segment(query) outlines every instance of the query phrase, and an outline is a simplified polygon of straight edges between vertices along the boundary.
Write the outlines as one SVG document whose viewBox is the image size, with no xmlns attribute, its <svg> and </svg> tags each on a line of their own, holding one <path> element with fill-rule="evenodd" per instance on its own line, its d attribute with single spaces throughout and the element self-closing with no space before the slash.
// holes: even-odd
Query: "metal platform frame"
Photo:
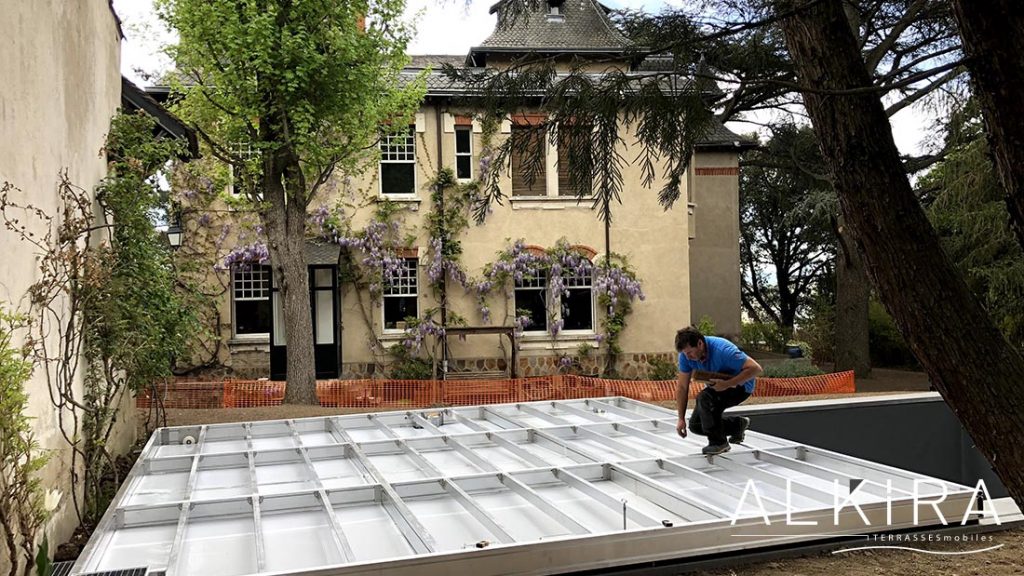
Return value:
<svg viewBox="0 0 1024 576">
<path fill-rule="evenodd" d="M 956 524 L 974 499 L 972 488 L 752 432 L 726 455 L 700 456 L 701 438 L 677 436 L 674 412 L 623 397 L 508 404 L 159 429 L 151 439 L 71 573 L 75 575 L 138 567 L 175 576 L 198 574 L 353 574 L 381 567 L 396 575 L 465 571 L 476 574 L 545 574 L 610 567 L 912 527 L 940 524 L 938 513 Z M 915 490 L 920 500 L 934 500 L 945 491 L 942 503 L 915 505 Z M 299 518 L 316 521 L 289 532 Z M 850 499 L 860 508 L 848 504 L 836 514 L 833 507 Z M 231 537 L 237 554 L 219 539 Z"/>
</svg>

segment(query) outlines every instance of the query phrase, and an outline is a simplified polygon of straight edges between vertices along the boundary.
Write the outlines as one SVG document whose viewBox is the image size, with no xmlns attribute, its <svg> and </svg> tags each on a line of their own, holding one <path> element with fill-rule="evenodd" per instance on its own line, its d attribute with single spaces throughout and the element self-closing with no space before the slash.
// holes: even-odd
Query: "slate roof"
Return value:
<svg viewBox="0 0 1024 576">
<path fill-rule="evenodd" d="M 478 47 L 473 48 L 472 52 L 505 51 L 604 52 L 622 52 L 634 44 L 616 30 L 607 17 L 605 8 L 593 0 L 567 0 L 559 5 L 560 16 L 548 15 L 549 1 L 538 0 L 538 10 L 517 15 L 513 17 L 503 12 L 506 1 L 499 2 L 491 7 L 491 13 L 497 12 L 499 22 L 493 33 Z"/>
<path fill-rule="evenodd" d="M 305 256 L 308 265 L 333 265 L 337 264 L 340 251 L 340 246 L 337 244 L 313 242 L 314 241 L 306 241 L 305 246 Z"/>
<path fill-rule="evenodd" d="M 438 70 L 443 64 L 450 64 L 457 67 L 462 67 L 465 63 L 465 54 L 461 55 L 409 55 L 410 63 L 405 67 L 415 69 L 422 69 L 428 66 Z"/>
<path fill-rule="evenodd" d="M 712 149 L 734 149 L 744 150 L 758 147 L 759 143 L 738 134 L 725 127 L 721 122 L 714 120 L 709 132 L 697 143 L 697 147 L 705 150 Z"/>
</svg>

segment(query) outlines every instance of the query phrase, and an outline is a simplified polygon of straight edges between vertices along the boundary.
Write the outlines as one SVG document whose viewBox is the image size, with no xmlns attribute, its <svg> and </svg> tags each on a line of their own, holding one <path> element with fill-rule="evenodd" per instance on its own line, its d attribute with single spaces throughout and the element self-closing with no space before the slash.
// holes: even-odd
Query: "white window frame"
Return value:
<svg viewBox="0 0 1024 576">
<path fill-rule="evenodd" d="M 514 282 L 513 295 L 513 319 L 518 318 L 518 308 L 516 305 L 516 293 L 521 290 L 526 291 L 539 291 L 545 294 L 545 300 L 544 323 L 543 328 L 538 329 L 534 325 L 525 327 L 521 333 L 525 336 L 537 336 L 549 334 L 548 330 L 552 319 L 550 314 L 551 298 L 551 292 L 548 273 L 547 269 L 540 269 L 534 278 Z"/>
<path fill-rule="evenodd" d="M 231 144 L 231 153 L 247 160 L 259 155 L 259 151 L 253 149 L 251 143 L 242 141 Z M 229 194 L 233 197 L 237 198 L 241 197 L 241 192 L 235 189 L 235 169 L 234 165 L 229 165 Z M 262 191 L 260 190 L 255 193 L 255 201 L 262 201 Z"/>
<path fill-rule="evenodd" d="M 455 125 L 453 140 L 454 138 L 455 168 L 455 174 L 457 180 L 465 182 L 473 179 L 473 129 L 472 125 Z M 458 160 L 464 157 L 469 157 L 469 175 L 463 178 L 458 176 Z M 458 143 L 458 137 L 460 132 L 464 132 L 468 134 L 468 144 L 469 148 L 468 152 L 459 152 Z"/>
<path fill-rule="evenodd" d="M 563 275 L 563 285 L 567 290 L 588 288 L 590 293 L 591 315 L 591 327 L 588 329 L 578 329 L 572 330 L 564 329 L 560 331 L 560 334 L 575 335 L 591 335 L 596 333 L 596 299 L 594 296 L 593 277 L 594 279 L 594 267 L 592 262 L 589 267 L 589 272 L 586 278 L 582 279 L 574 275 L 570 276 Z M 559 293 L 558 298 L 557 319 L 562 320 L 562 295 Z"/>
<path fill-rule="evenodd" d="M 531 290 L 544 291 L 546 295 L 545 306 L 545 326 L 541 329 L 526 327 L 523 331 L 523 337 L 547 337 L 550 333 L 549 328 L 552 323 L 562 320 L 562 294 L 554 294 L 551 287 L 549 274 L 548 270 L 543 270 L 535 279 L 515 282 L 513 290 L 513 304 L 515 304 L 515 292 L 522 290 Z M 588 288 L 590 292 L 591 316 L 591 327 L 587 329 L 562 329 L 558 332 L 558 336 L 592 336 L 596 334 L 597 316 L 597 306 L 593 288 L 593 281 L 594 267 L 591 263 L 589 276 L 584 280 L 574 276 L 563 276 L 563 286 L 567 289 L 575 289 Z M 518 317 L 517 312 L 514 317 Z"/>
<path fill-rule="evenodd" d="M 414 124 L 409 124 L 407 134 L 394 134 L 385 132 L 381 134 L 378 146 L 380 157 L 378 164 L 378 190 L 380 198 L 399 199 L 407 199 L 417 197 L 418 186 L 416 138 L 418 133 Z M 408 193 L 385 193 L 383 174 L 385 164 L 411 164 L 413 171 L 413 184 L 412 191 Z M 396 153 L 391 149 L 395 141 L 403 138 L 407 139 L 402 151 Z M 402 158 L 389 158 L 388 155 L 403 156 Z M 411 160 L 408 150 L 411 145 Z"/>
<path fill-rule="evenodd" d="M 382 300 L 398 297 L 404 298 L 413 297 L 416 303 L 416 312 L 413 316 L 419 318 L 419 304 L 418 291 L 419 285 L 419 259 L 414 257 L 403 258 L 403 272 L 400 276 L 384 284 L 382 292 Z M 382 332 L 386 334 L 399 334 L 404 333 L 405 329 L 395 328 L 387 328 L 386 307 L 386 302 L 382 301 L 381 310 Z"/>
<path fill-rule="evenodd" d="M 231 303 L 232 325 L 232 337 L 237 340 L 268 340 L 271 332 L 241 333 L 237 332 L 238 322 L 237 302 L 252 301 L 266 301 L 268 305 L 272 307 L 271 292 L 271 277 L 272 271 L 269 265 L 254 264 L 250 265 L 236 265 L 231 268 Z M 261 278 L 256 278 L 257 273 Z M 263 283 L 262 287 L 257 283 Z"/>
</svg>

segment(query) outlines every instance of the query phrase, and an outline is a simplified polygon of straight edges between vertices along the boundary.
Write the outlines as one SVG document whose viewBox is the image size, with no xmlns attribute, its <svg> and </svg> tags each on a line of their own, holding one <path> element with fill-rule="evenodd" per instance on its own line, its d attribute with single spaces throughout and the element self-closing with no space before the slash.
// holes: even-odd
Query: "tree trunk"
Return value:
<svg viewBox="0 0 1024 576">
<path fill-rule="evenodd" d="M 869 338 L 869 310 L 870 286 L 860 253 L 841 221 L 838 228 L 839 242 L 836 259 L 835 361 L 836 371 L 853 370 L 856 378 L 870 377 L 871 369 Z"/>
<path fill-rule="evenodd" d="M 265 160 L 264 199 L 270 206 L 260 212 L 266 229 L 271 262 L 279 290 L 279 301 L 283 307 L 284 325 L 287 342 L 286 352 L 287 382 L 285 402 L 299 404 L 316 404 L 315 363 L 308 272 L 305 254 L 305 234 L 306 218 L 303 182 L 295 175 L 299 168 L 297 160 L 285 151 L 278 151 Z"/>
<path fill-rule="evenodd" d="M 1019 505 L 1024 503 L 1024 407 L 1024 357 L 1008 344 L 940 247 L 939 240 L 916 199 L 904 172 L 878 93 L 867 90 L 872 83 L 839 0 L 825 0 L 801 11 L 781 24 L 801 85 L 811 87 L 803 91 L 805 105 L 813 122 L 823 156 L 836 185 L 843 217 L 861 252 L 876 291 L 924 369 Z M 801 0 L 777 0 L 781 9 L 793 9 Z"/>
<path fill-rule="evenodd" d="M 1006 201 L 1012 225 L 1019 243 L 1024 247 L 1024 108 L 1020 103 L 1020 90 L 1024 83 L 1024 16 L 1018 0 L 993 0 L 982 2 L 975 0 L 954 0 L 951 5 L 962 39 L 964 51 L 970 58 L 967 64 L 971 74 L 975 95 L 980 105 L 985 122 L 988 141 L 1006 196 Z"/>
</svg>

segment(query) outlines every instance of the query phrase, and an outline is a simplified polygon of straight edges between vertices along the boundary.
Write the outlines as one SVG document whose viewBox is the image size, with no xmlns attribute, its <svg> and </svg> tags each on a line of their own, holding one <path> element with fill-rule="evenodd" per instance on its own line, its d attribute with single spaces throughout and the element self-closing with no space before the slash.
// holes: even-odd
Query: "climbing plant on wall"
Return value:
<svg viewBox="0 0 1024 576">
<path fill-rule="evenodd" d="M 168 247 L 155 230 L 152 215 L 162 210 L 163 195 L 156 173 L 181 151 L 179 143 L 154 137 L 155 122 L 145 115 L 119 114 L 113 118 L 106 144 L 109 171 L 94 194 L 72 184 L 64 173 L 58 185 L 58 214 L 48 214 L 38 207 L 11 202 L 5 192 L 0 198 L 0 215 L 7 229 L 39 253 L 39 280 L 28 289 L 32 360 L 43 369 L 56 410 L 59 430 L 72 450 L 71 483 L 83 489 L 70 491 L 80 521 L 97 521 L 107 505 L 103 477 L 110 471 L 119 484 L 110 443 L 127 396 L 170 374 L 174 357 L 186 353 L 191 336 L 199 329 L 190 298 L 178 291 Z M 24 218 L 35 218 L 46 232 L 38 235 L 18 222 Z M 94 212 L 94 199 L 101 212 Z"/>
</svg>

